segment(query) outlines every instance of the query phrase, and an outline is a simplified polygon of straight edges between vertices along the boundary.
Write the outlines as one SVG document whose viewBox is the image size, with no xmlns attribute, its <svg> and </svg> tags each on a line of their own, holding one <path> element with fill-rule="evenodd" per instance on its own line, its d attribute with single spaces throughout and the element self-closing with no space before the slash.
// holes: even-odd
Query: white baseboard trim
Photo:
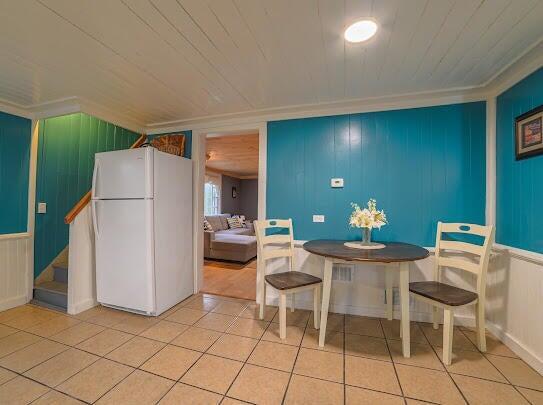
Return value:
<svg viewBox="0 0 543 405">
<path fill-rule="evenodd" d="M 0 311 L 2 311 L 10 309 L 19 306 L 23 305 L 29 302 L 27 298 L 26 294 L 10 298 L 0 301 Z"/>
<path fill-rule="evenodd" d="M 486 324 L 488 330 L 499 339 L 523 360 L 541 374 L 543 375 L 543 360 L 513 336 L 508 333 L 503 331 L 499 326 L 487 321 Z M 330 304 L 330 312 L 372 317 L 381 318 L 386 318 L 385 308 L 338 305 Z M 430 323 L 432 322 L 432 314 L 429 312 L 417 312 L 411 311 L 411 321 Z M 471 316 L 455 315 L 455 325 L 470 327 L 475 327 L 475 318 Z M 313 309 L 313 301 L 303 301 L 296 299 L 296 308 L 309 310 Z M 278 298 L 274 297 L 267 297 L 267 305 L 278 306 Z M 393 319 L 400 319 L 400 313 L 399 308 L 394 308 Z"/>
<path fill-rule="evenodd" d="M 94 307 L 98 305 L 97 301 L 93 299 L 88 299 L 75 304 L 74 304 L 68 308 L 68 314 L 73 315 L 75 315 Z"/>
<path fill-rule="evenodd" d="M 538 356 L 531 350 L 509 333 L 504 331 L 498 326 L 492 323 L 488 322 L 486 324 L 488 330 L 494 335 L 498 338 L 516 354 L 538 372 L 543 376 L 543 359 Z"/>
</svg>

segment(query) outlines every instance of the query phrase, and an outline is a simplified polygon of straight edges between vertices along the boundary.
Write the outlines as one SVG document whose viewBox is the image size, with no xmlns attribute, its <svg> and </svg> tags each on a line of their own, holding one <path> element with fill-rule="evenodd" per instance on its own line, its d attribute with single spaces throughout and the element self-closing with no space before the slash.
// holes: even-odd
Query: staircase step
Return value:
<svg viewBox="0 0 543 405">
<path fill-rule="evenodd" d="M 66 264 L 54 264 L 53 267 L 54 274 L 53 276 L 53 280 L 62 283 L 68 283 L 68 265 Z"/>
<path fill-rule="evenodd" d="M 34 288 L 34 301 L 39 305 L 44 304 L 44 306 L 51 306 L 56 308 L 67 309 L 67 283 L 64 283 L 56 281 L 49 281 L 38 284 Z"/>
</svg>

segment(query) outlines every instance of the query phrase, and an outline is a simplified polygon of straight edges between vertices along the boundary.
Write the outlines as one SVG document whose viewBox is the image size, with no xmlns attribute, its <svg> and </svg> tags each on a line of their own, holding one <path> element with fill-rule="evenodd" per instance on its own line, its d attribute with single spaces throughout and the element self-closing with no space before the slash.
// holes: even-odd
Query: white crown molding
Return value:
<svg viewBox="0 0 543 405">
<path fill-rule="evenodd" d="M 174 131 L 210 128 L 220 126 L 233 126 L 241 124 L 269 121 L 315 117 L 377 111 L 381 111 L 432 106 L 484 100 L 486 96 L 478 87 L 471 87 L 428 92 L 410 93 L 399 95 L 352 100 L 329 103 L 309 104 L 267 109 L 255 110 L 237 113 L 202 117 L 157 123 L 147 125 L 146 130 L 147 134 L 154 134 Z"/>
<path fill-rule="evenodd" d="M 123 114 L 79 97 L 70 97 L 43 103 L 25 106 L 0 99 L 0 110 L 9 113 L 33 119 L 45 118 L 79 112 L 83 112 L 139 133 L 154 134 L 186 130 L 231 126 L 235 129 L 236 126 L 268 121 L 380 111 L 423 107 L 484 100 L 496 96 L 538 69 L 543 66 L 543 37 L 509 64 L 480 86 L 469 87 L 368 98 L 328 103 L 297 105 L 227 114 L 145 124 Z"/>
<path fill-rule="evenodd" d="M 10 102 L 4 99 L 0 99 L 0 111 L 3 112 L 14 115 L 30 119 L 33 119 L 33 116 L 31 112 L 29 112 L 27 108 L 19 104 Z"/>
<path fill-rule="evenodd" d="M 26 107 L 32 114 L 34 119 L 40 119 L 64 115 L 79 112 L 81 111 L 81 105 L 79 99 L 76 97 L 69 97 L 55 100 L 48 102 L 30 105 Z"/>
<path fill-rule="evenodd" d="M 98 104 L 82 98 L 76 97 L 68 97 L 43 103 L 34 104 L 26 106 L 9 102 L 5 100 L 0 99 L 0 111 L 20 116 L 34 120 L 60 116 L 75 113 L 82 112 L 111 123 L 138 133 L 144 133 L 145 125 L 141 122 L 135 121 L 109 109 L 103 107 Z"/>
<path fill-rule="evenodd" d="M 487 89 L 489 96 L 496 97 L 543 66 L 543 39 L 541 41 L 529 49 L 529 51 L 519 57 L 516 61 L 505 68 L 489 82 L 485 88 Z"/>
</svg>

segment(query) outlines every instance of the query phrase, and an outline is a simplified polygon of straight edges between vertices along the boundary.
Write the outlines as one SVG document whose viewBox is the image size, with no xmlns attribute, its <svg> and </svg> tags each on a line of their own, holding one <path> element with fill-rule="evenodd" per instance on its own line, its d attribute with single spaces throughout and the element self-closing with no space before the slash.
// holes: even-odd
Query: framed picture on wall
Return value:
<svg viewBox="0 0 543 405">
<path fill-rule="evenodd" d="M 236 187 L 232 187 L 232 198 L 235 198 L 233 199 L 237 198 L 237 189 Z"/>
<path fill-rule="evenodd" d="M 522 159 L 536 155 L 543 154 L 543 105 L 542 105 L 515 118 L 515 128 L 516 160 Z"/>
</svg>

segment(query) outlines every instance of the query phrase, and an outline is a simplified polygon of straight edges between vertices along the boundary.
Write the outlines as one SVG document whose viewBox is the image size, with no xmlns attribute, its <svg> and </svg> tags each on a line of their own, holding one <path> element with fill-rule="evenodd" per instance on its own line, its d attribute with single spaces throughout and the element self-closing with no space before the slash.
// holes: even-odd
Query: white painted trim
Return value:
<svg viewBox="0 0 543 405">
<path fill-rule="evenodd" d="M 489 97 L 486 101 L 486 194 L 485 215 L 486 225 L 496 225 L 496 97 Z"/>
<path fill-rule="evenodd" d="M 30 119 L 32 119 L 33 115 L 26 107 L 19 104 L 13 103 L 8 101 L 4 99 L 0 99 L 0 111 L 10 114 Z"/>
<path fill-rule="evenodd" d="M 39 120 L 34 119 L 32 122 L 32 126 L 30 152 L 29 177 L 28 188 L 28 208 L 27 231 L 31 236 L 31 240 L 27 250 L 27 269 L 28 273 L 26 278 L 27 280 L 27 300 L 29 301 L 33 298 L 34 276 L 34 252 L 35 218 L 35 213 L 37 165 L 39 134 Z"/>
<path fill-rule="evenodd" d="M 0 311 L 2 311 L 19 306 L 26 304 L 28 302 L 27 299 L 26 295 L 21 295 L 19 296 L 14 297 L 1 301 L 0 302 Z"/>
<path fill-rule="evenodd" d="M 194 238 L 193 241 L 193 263 L 194 293 L 198 293 L 203 282 L 203 255 L 204 249 L 203 238 L 204 240 L 203 231 L 204 201 L 203 191 L 205 180 L 205 132 L 194 131 L 192 134 L 192 145 L 191 158 L 193 162 L 193 231 Z"/>
<path fill-rule="evenodd" d="M 484 101 L 486 94 L 478 88 L 464 88 L 439 91 L 413 93 L 391 96 L 360 99 L 329 103 L 308 104 L 227 114 L 148 124 L 146 128 L 146 133 L 151 134 L 188 130 L 202 129 L 210 126 L 229 127 L 235 128 L 237 126 L 258 122 L 263 122 L 279 120 L 368 112 L 393 110 L 451 104 L 478 101 Z"/>
<path fill-rule="evenodd" d="M 503 329 L 487 320 L 486 322 L 486 326 L 489 331 L 500 340 L 516 354 L 533 368 L 539 373 L 543 375 L 543 358 L 538 357 L 536 354 L 520 342 L 513 336 L 509 333 L 503 331 Z"/>
<path fill-rule="evenodd" d="M 543 374 L 543 360 L 521 343 L 509 333 L 505 332 L 499 327 L 493 323 L 487 320 L 486 325 L 488 330 L 505 344 L 515 353 L 541 374 Z M 374 307 L 338 305 L 330 304 L 329 312 L 386 319 L 386 312 L 385 305 L 380 308 Z M 429 312 L 410 311 L 410 317 L 411 321 L 428 323 L 432 323 L 432 314 Z M 472 316 L 468 316 L 460 314 L 455 314 L 455 325 L 469 327 L 475 327 L 475 318 Z M 313 310 L 313 301 L 297 300 L 296 307 L 300 309 Z M 266 305 L 278 306 L 278 297 L 267 296 Z M 401 317 L 399 306 L 396 305 L 393 314 L 393 319 L 400 319 Z"/>
<path fill-rule="evenodd" d="M 214 135 L 238 135 L 241 133 L 254 133 L 258 131 L 259 137 L 258 213 L 259 219 L 265 218 L 266 208 L 266 171 L 267 141 L 267 122 L 252 122 L 232 126 L 228 125 L 221 127 L 211 127 L 193 130 L 192 135 L 193 185 L 193 229 L 194 239 L 193 243 L 194 249 L 194 292 L 197 293 L 201 288 L 203 280 L 203 256 L 204 252 L 203 245 L 203 227 L 202 223 L 204 214 L 203 197 L 203 191 L 205 179 L 205 166 L 206 136 L 210 133 Z"/>
<path fill-rule="evenodd" d="M 543 265 L 543 254 L 505 245 L 495 243 L 493 246 L 493 251 L 500 253 L 506 253 L 513 257 L 529 262 L 539 265 Z"/>
<path fill-rule="evenodd" d="M 543 38 L 531 47 L 528 48 L 526 52 L 512 62 L 498 73 L 485 84 L 485 89 L 489 96 L 497 96 L 499 95 L 538 69 L 543 66 Z"/>
<path fill-rule="evenodd" d="M 22 233 L 2 234 L 0 234 L 0 240 L 7 240 L 26 239 L 30 238 L 33 236 L 28 232 L 22 232 Z"/>
<path fill-rule="evenodd" d="M 18 104 L 12 103 L 6 100 L 0 99 L 0 111 L 19 116 L 31 119 L 36 120 L 82 112 L 118 126 L 125 128 L 138 133 L 145 133 L 145 125 L 141 122 L 135 120 L 117 112 L 103 107 L 98 104 L 80 97 L 67 97 L 61 99 L 53 100 L 48 102 L 35 104 L 26 106 Z"/>
<path fill-rule="evenodd" d="M 98 305 L 97 301 L 93 299 L 88 299 L 86 300 L 72 305 L 67 312 L 71 315 L 75 315 L 94 307 Z"/>
<path fill-rule="evenodd" d="M 267 123 L 264 122 L 259 125 L 259 152 L 258 185 L 258 200 L 257 204 L 258 220 L 262 220 L 266 219 L 267 174 Z"/>
</svg>

